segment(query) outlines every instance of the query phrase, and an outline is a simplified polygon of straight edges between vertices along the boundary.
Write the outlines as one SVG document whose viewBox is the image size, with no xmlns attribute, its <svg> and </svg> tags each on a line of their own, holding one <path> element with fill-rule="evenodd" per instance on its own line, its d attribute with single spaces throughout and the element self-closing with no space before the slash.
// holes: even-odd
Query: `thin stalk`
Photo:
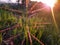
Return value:
<svg viewBox="0 0 60 45">
<path fill-rule="evenodd" d="M 38 3 L 35 3 L 30 9 L 30 11 L 32 11 Z"/>
<path fill-rule="evenodd" d="M 37 38 L 33 35 L 31 34 L 32 37 L 42 45 L 44 45 L 44 43 L 42 42 Z"/>
<path fill-rule="evenodd" d="M 12 45 L 14 45 L 12 41 L 9 43 Z"/>
<path fill-rule="evenodd" d="M 28 45 L 28 36 L 26 27 L 27 23 L 27 22 L 26 18 L 27 20 L 26 16 L 27 18 L 26 13 L 22 13 L 24 14 L 21 16 L 23 16 L 22 21 L 22 26 L 24 31 L 24 35 L 26 40 L 26 45 Z"/>
<path fill-rule="evenodd" d="M 2 44 L 2 33 L 0 33 L 0 45 Z"/>
<path fill-rule="evenodd" d="M 28 41 L 28 33 L 27 33 L 27 30 L 25 29 L 25 38 L 26 38 L 26 45 L 28 45 L 28 43 L 29 41 Z M 25 27 L 26 28 L 26 27 Z"/>
<path fill-rule="evenodd" d="M 29 40 L 30 40 L 30 45 L 32 45 L 32 41 L 29 29 L 28 25 L 26 28 L 27 28 Z"/>
<path fill-rule="evenodd" d="M 25 40 L 26 39 L 23 39 L 21 45 L 23 45 Z"/>
</svg>

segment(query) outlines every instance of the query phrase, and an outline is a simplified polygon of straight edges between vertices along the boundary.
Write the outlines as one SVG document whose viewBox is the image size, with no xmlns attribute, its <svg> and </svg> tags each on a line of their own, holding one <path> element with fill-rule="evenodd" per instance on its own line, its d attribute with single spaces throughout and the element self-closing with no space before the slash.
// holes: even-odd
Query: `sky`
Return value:
<svg viewBox="0 0 60 45">
<path fill-rule="evenodd" d="M 4 2 L 8 3 L 8 2 L 12 3 L 16 3 L 16 0 L 9 0 L 11 1 L 7 0 L 0 0 L 0 2 Z"/>
<path fill-rule="evenodd" d="M 7 3 L 10 1 L 8 0 L 0 0 L 1 2 L 5 2 Z M 17 1 L 15 0 L 11 0 L 10 2 L 16 3 L 15 2 Z"/>
</svg>

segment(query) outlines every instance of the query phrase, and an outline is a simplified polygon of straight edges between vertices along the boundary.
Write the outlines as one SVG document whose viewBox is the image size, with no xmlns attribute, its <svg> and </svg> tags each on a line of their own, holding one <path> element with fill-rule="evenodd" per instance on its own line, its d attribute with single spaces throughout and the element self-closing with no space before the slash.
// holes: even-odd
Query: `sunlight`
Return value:
<svg viewBox="0 0 60 45">
<path fill-rule="evenodd" d="M 56 32 L 59 32 L 59 30 L 55 17 L 53 9 L 54 6 L 57 1 L 58 0 L 30 0 L 33 1 L 41 2 L 47 5 L 51 8 L 51 11 L 53 20 L 56 30 Z M 38 11 L 37 9 L 36 11 Z M 41 9 L 40 8 L 40 10 L 41 10 Z"/>
<path fill-rule="evenodd" d="M 8 0 L 0 0 L 0 2 L 8 2 Z"/>
<path fill-rule="evenodd" d="M 54 7 L 54 4 L 58 1 L 56 0 L 32 0 L 30 1 L 35 1 L 44 3 L 49 6 L 52 7 Z"/>
<path fill-rule="evenodd" d="M 57 33 L 59 33 L 59 30 L 56 20 L 53 9 L 52 7 L 51 10 L 53 20 L 56 30 Z"/>
<path fill-rule="evenodd" d="M 1 2 L 12 3 L 16 3 L 16 0 L 0 0 Z"/>
<path fill-rule="evenodd" d="M 15 0 L 10 0 L 15 3 L 17 1 Z"/>
</svg>

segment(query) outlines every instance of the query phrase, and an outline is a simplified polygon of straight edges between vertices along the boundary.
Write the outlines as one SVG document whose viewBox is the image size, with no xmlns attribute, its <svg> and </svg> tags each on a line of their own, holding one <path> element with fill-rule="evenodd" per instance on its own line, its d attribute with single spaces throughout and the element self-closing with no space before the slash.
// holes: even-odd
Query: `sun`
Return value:
<svg viewBox="0 0 60 45">
<path fill-rule="evenodd" d="M 54 6 L 57 1 L 58 0 L 39 0 L 42 2 L 46 4 L 51 7 L 55 7 Z"/>
<path fill-rule="evenodd" d="M 58 0 L 30 0 L 33 1 L 41 2 L 51 7 L 55 7 L 54 6 L 57 1 Z"/>
</svg>

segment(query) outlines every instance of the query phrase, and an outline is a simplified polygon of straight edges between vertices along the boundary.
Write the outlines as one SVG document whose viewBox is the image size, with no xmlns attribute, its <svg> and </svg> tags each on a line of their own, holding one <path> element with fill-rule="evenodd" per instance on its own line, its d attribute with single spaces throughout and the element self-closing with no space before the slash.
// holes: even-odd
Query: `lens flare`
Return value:
<svg viewBox="0 0 60 45">
<path fill-rule="evenodd" d="M 53 8 L 51 8 L 51 11 L 53 20 L 56 30 L 57 33 L 59 33 L 59 29 L 56 21 L 56 17 L 55 19 Z"/>
<path fill-rule="evenodd" d="M 42 0 L 40 1 L 46 4 L 51 7 L 55 7 L 54 6 L 57 1 L 58 0 Z"/>
<path fill-rule="evenodd" d="M 51 7 L 53 7 L 57 1 L 58 0 L 30 0 L 33 1 L 41 2 Z"/>
<path fill-rule="evenodd" d="M 56 20 L 53 9 L 54 6 L 57 1 L 58 0 L 30 0 L 33 1 L 41 2 L 49 6 L 51 9 L 52 16 L 53 20 L 56 30 L 57 33 L 59 33 L 59 30 Z M 38 11 L 43 9 L 39 9 L 32 12 Z M 47 7 L 46 6 L 46 8 L 47 8 Z"/>
<path fill-rule="evenodd" d="M 16 0 L 10 0 L 14 3 L 16 3 Z"/>
</svg>

